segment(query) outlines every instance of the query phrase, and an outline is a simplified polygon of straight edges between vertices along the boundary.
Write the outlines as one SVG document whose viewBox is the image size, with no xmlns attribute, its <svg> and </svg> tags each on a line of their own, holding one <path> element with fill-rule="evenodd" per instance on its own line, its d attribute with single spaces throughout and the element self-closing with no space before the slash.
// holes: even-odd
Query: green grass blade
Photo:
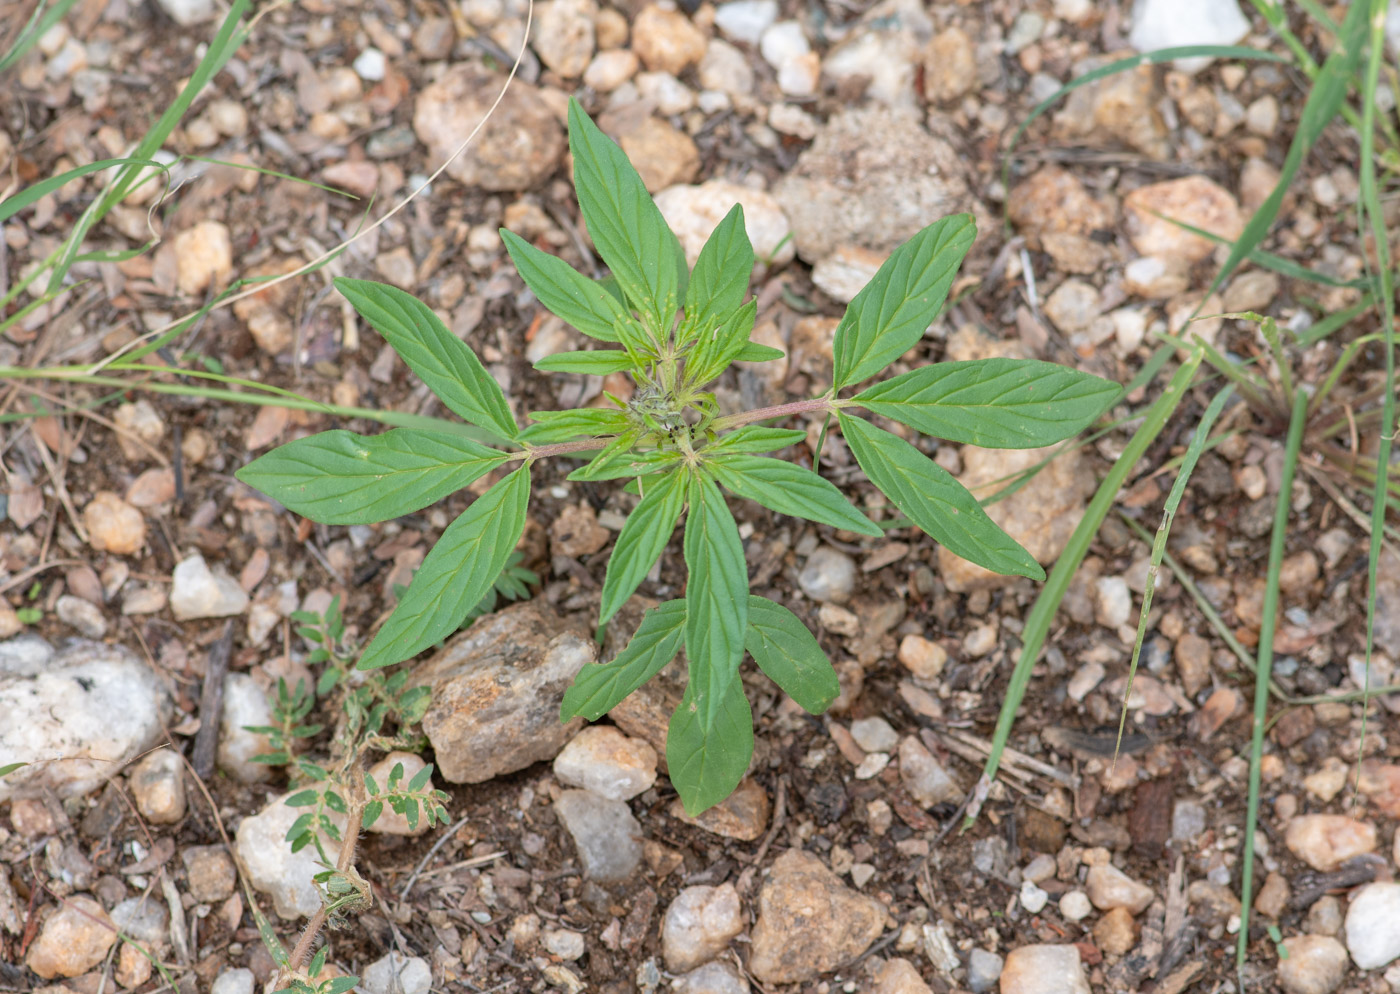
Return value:
<svg viewBox="0 0 1400 994">
<path fill-rule="evenodd" d="M 1236 953 L 1236 968 L 1244 965 L 1249 941 L 1249 918 L 1251 910 L 1254 862 L 1254 837 L 1258 822 L 1261 779 L 1261 764 L 1279 601 L 1280 574 L 1286 546 L 1293 482 L 1297 467 L 1306 421 L 1307 396 L 1299 392 L 1293 404 L 1271 537 L 1270 552 L 1263 602 L 1263 613 L 1256 664 L 1252 737 L 1246 823 L 1243 835 L 1243 857 L 1241 869 L 1241 921 Z"/>
<path fill-rule="evenodd" d="M 1145 582 L 1138 626 L 1128 672 L 1115 747 L 1115 757 L 1120 748 L 1126 720 L 1129 699 L 1146 633 L 1157 577 L 1175 515 L 1187 485 L 1201 454 L 1205 450 L 1210 431 L 1226 403 L 1234 391 L 1234 387 L 1228 384 L 1215 395 L 1202 416 L 1165 503 L 1161 521 L 1152 544 L 1150 561 Z"/>
<path fill-rule="evenodd" d="M 67 183 L 93 173 L 121 166 L 140 168 L 152 167 L 168 173 L 169 167 L 155 160 L 129 157 L 122 157 L 101 160 L 71 169 L 52 177 L 35 183 L 0 203 L 0 224 L 20 211 L 32 205 L 44 196 L 59 189 Z"/>
<path fill-rule="evenodd" d="M 1033 668 L 1048 635 L 1056 612 L 1099 527 L 1137 462 L 1160 433 L 1181 402 L 1204 357 L 1204 350 L 1198 345 L 1183 362 L 1144 417 L 1143 421 L 1096 491 L 1065 549 L 1055 564 L 1026 620 L 1022 635 L 1023 648 L 1010 680 L 998 718 L 988 759 L 968 807 L 964 825 L 970 827 L 980 810 L 980 805 L 995 778 L 1018 710 L 1030 681 Z"/>
<path fill-rule="evenodd" d="M 42 2 L 38 4 L 12 46 L 0 59 L 0 75 L 2 75 L 19 61 L 53 25 L 59 22 L 75 4 L 77 0 L 58 0 L 54 5 L 48 7 Z"/>
</svg>

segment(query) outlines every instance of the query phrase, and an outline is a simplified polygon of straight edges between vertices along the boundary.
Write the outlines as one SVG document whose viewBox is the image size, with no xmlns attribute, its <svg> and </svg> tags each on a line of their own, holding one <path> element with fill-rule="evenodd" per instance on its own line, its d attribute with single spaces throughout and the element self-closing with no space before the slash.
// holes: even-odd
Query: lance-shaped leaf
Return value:
<svg viewBox="0 0 1400 994">
<path fill-rule="evenodd" d="M 683 547 L 687 568 L 685 645 L 689 662 L 690 692 L 702 725 L 708 728 L 719 718 L 730 684 L 738 682 L 738 668 L 743 656 L 748 604 L 748 573 L 738 529 L 716 484 L 701 472 L 691 474 Z"/>
<path fill-rule="evenodd" d="M 723 452 L 705 461 L 705 466 L 722 485 L 738 496 L 753 500 L 778 513 L 790 515 L 880 538 L 884 533 L 852 506 L 836 486 L 812 471 L 777 458 L 740 453 Z"/>
<path fill-rule="evenodd" d="M 374 669 L 403 661 L 454 632 L 468 613 L 492 587 L 524 529 L 530 485 L 529 468 L 522 466 L 495 484 L 449 525 L 422 563 L 397 607 L 361 657 L 359 669 Z"/>
<path fill-rule="evenodd" d="M 654 473 L 680 462 L 681 458 L 678 452 L 671 450 L 651 450 L 637 453 L 631 449 L 636 443 L 636 432 L 631 432 L 627 435 L 620 436 L 588 463 L 572 472 L 566 479 L 573 481 L 600 481 L 631 477 Z"/>
<path fill-rule="evenodd" d="M 536 369 L 543 371 L 605 376 L 611 373 L 633 368 L 634 362 L 627 352 L 619 350 L 564 352 L 545 357 L 534 364 Z"/>
<path fill-rule="evenodd" d="M 519 441 L 536 445 L 568 440 L 582 436 L 591 437 L 622 433 L 630 426 L 625 411 L 606 408 L 586 408 L 572 410 L 531 412 L 529 416 L 533 423 L 529 425 L 520 433 Z"/>
<path fill-rule="evenodd" d="M 834 335 L 834 386 L 837 390 L 874 375 L 917 343 L 941 309 L 961 261 L 974 241 L 976 230 L 971 214 L 961 214 L 943 218 L 919 232 L 893 252 L 870 282 L 853 298 Z"/>
<path fill-rule="evenodd" d="M 618 325 L 631 321 L 631 317 L 617 299 L 598 283 L 579 273 L 560 258 L 537 248 L 508 229 L 502 228 L 500 234 L 520 276 L 543 305 L 551 312 L 589 337 L 608 342 L 619 342 Z"/>
<path fill-rule="evenodd" d="M 688 473 L 681 467 L 647 488 L 645 495 L 631 513 L 619 534 L 607 567 L 600 604 L 600 625 L 606 624 L 634 592 L 660 556 L 670 539 L 685 503 Z"/>
<path fill-rule="evenodd" d="M 708 709 L 712 714 L 708 721 L 703 719 L 704 711 L 697 700 L 696 684 L 693 678 L 669 724 L 666 742 L 668 774 L 688 815 L 695 816 L 727 798 L 746 774 L 753 754 L 754 741 L 751 709 L 739 678 L 730 681 L 717 705 Z"/>
<path fill-rule="evenodd" d="M 1037 561 L 1021 546 L 992 521 L 973 496 L 956 479 L 911 444 L 856 417 L 843 413 L 838 414 L 842 432 L 865 475 L 916 525 L 955 554 L 995 572 L 1043 580 L 1045 574 Z"/>
<path fill-rule="evenodd" d="M 623 650 L 610 662 L 603 664 L 585 664 L 563 696 L 560 716 L 562 722 L 577 716 L 596 721 L 655 675 L 676 657 L 682 647 L 685 612 L 684 600 L 674 599 L 646 611 L 637 629 Z"/>
<path fill-rule="evenodd" d="M 823 713 L 839 695 L 840 689 L 836 672 L 811 631 L 788 609 L 767 598 L 750 595 L 745 647 L 762 671 L 806 711 L 813 714 Z"/>
<path fill-rule="evenodd" d="M 738 308 L 721 324 L 712 331 L 701 331 L 699 339 L 686 362 L 687 379 L 694 384 L 705 384 L 716 378 L 751 344 L 748 340 L 753 328 L 757 310 L 757 300 L 751 300 Z"/>
<path fill-rule="evenodd" d="M 361 436 L 342 429 L 327 431 L 280 446 L 234 473 L 242 482 L 269 495 L 294 512 L 320 523 L 343 525 L 375 523 L 417 511 L 462 488 L 505 461 L 508 455 L 460 436 L 418 429 L 398 428 L 373 436 Z"/>
<path fill-rule="evenodd" d="M 404 361 L 447 407 L 464 419 L 506 439 L 515 439 L 518 429 L 502 389 L 490 375 L 470 347 L 450 331 L 429 307 L 401 289 L 376 282 L 337 277 L 334 284 L 363 318 L 387 341 Z"/>
<path fill-rule="evenodd" d="M 760 425 L 746 425 L 721 436 L 701 452 L 706 457 L 723 453 L 762 453 L 781 449 L 806 440 L 806 431 L 774 428 Z"/>
<path fill-rule="evenodd" d="M 1050 445 L 1077 434 L 1095 420 L 1122 391 L 1118 385 L 1096 376 L 1044 361 L 992 358 L 925 366 L 871 386 L 852 399 L 864 407 L 927 434 L 961 443 L 994 448 L 1034 448 Z"/>
<path fill-rule="evenodd" d="M 643 322 L 658 342 L 668 334 L 680 303 L 680 271 L 684 271 L 684 258 L 678 243 L 636 171 L 618 145 L 602 133 L 573 98 L 568 107 L 569 143 L 573 157 L 576 194 L 590 236 L 627 298 L 643 317 Z"/>
<path fill-rule="evenodd" d="M 765 362 L 784 357 L 785 353 L 780 349 L 749 341 L 734 357 L 734 361 L 755 362 Z"/>
<path fill-rule="evenodd" d="M 737 203 L 713 231 L 700 252 L 686 293 L 684 326 L 687 332 L 704 336 L 720 326 L 744 301 L 754 264 L 754 255 L 746 230 L 742 206 Z"/>
</svg>

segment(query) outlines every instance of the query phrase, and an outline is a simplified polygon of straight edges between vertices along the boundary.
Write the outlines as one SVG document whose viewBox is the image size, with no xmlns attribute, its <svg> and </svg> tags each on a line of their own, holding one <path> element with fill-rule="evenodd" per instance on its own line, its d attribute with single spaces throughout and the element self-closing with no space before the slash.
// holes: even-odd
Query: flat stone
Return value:
<svg viewBox="0 0 1400 994">
<path fill-rule="evenodd" d="M 1388 882 L 1369 883 L 1353 896 L 1345 918 L 1345 935 L 1347 951 L 1359 969 L 1374 970 L 1387 965 L 1400 957 L 1400 930 L 1395 927 L 1400 918 L 1400 883 Z"/>
<path fill-rule="evenodd" d="M 421 724 L 434 748 L 443 779 L 453 783 L 480 783 L 504 773 L 514 772 L 542 760 L 552 760 L 583 725 L 582 718 L 560 723 L 559 710 L 564 693 L 581 667 L 596 660 L 597 648 L 585 630 L 567 623 L 538 598 L 488 615 L 448 641 L 444 648 L 412 671 L 408 686 L 426 685 L 432 689 L 432 702 Z"/>
<path fill-rule="evenodd" d="M 427 994 L 432 985 L 432 968 L 426 960 L 420 957 L 407 957 L 397 951 L 392 951 L 366 967 L 359 986 L 368 994 Z"/>
<path fill-rule="evenodd" d="M 807 982 L 865 951 L 883 931 L 886 910 L 880 902 L 848 888 L 815 855 L 796 849 L 787 851 L 775 861 L 759 896 L 757 921 L 753 927 L 749 971 L 763 983 L 776 984 Z"/>
<path fill-rule="evenodd" d="M 170 599 L 171 610 L 177 620 L 187 620 L 233 616 L 241 614 L 248 608 L 249 598 L 237 581 L 221 569 L 211 569 L 201 555 L 196 554 L 178 563 L 174 571 Z"/>
<path fill-rule="evenodd" d="M 963 796 L 961 788 L 925 746 L 915 736 L 906 736 L 898 745 L 900 779 L 917 804 L 926 808 L 942 803 L 960 801 Z"/>
<path fill-rule="evenodd" d="M 1350 858 L 1373 851 L 1377 844 L 1376 830 L 1372 825 L 1342 815 L 1330 814 L 1307 814 L 1295 816 L 1290 822 L 1285 834 L 1286 845 L 1293 854 L 1317 870 L 1327 872 L 1335 869 Z"/>
<path fill-rule="evenodd" d="M 740 898 L 733 885 L 727 883 L 719 886 L 692 886 L 682 890 L 668 908 L 663 919 L 661 933 L 663 953 L 668 970 L 678 973 L 692 970 L 718 956 L 743 929 L 745 922 Z"/>
<path fill-rule="evenodd" d="M 1000 978 L 1000 994 L 1091 994 L 1078 949 L 1073 945 L 1035 944 L 1020 947 L 1009 952 Z"/>
<path fill-rule="evenodd" d="M 187 889 L 197 902 L 211 904 L 222 901 L 231 896 L 237 883 L 236 871 L 231 858 L 223 845 L 190 846 L 182 850 L 181 858 L 185 867 Z"/>
<path fill-rule="evenodd" d="M 68 594 L 59 597 L 55 605 L 55 613 L 59 621 L 75 630 L 81 635 L 90 639 L 100 639 L 106 634 L 108 626 L 102 611 L 97 605 L 83 598 Z"/>
<path fill-rule="evenodd" d="M 1235 0 L 1138 0 L 1132 11 L 1132 27 L 1128 37 L 1129 43 L 1141 53 L 1167 48 L 1202 45 L 1219 46 L 1233 45 L 1248 34 L 1250 26 Z M 1174 60 L 1174 67 L 1183 72 L 1194 73 L 1210 64 L 1214 60 L 1206 55 Z"/>
<path fill-rule="evenodd" d="M 0 780 L 0 803 L 15 797 L 36 797 L 51 792 L 61 798 L 81 796 L 101 786 L 112 774 L 161 739 L 171 706 L 165 690 L 149 666 L 122 646 L 73 640 L 58 652 L 37 636 L 19 636 L 0 645 L 0 765 L 30 763 Z"/>
<path fill-rule="evenodd" d="M 65 904 L 46 919 L 25 958 L 25 965 L 41 978 L 76 977 L 89 971 L 101 963 L 116 940 L 117 933 L 107 913 L 100 904 L 87 895 L 74 895 L 65 899 Z"/>
<path fill-rule="evenodd" d="M 1217 243 L 1172 223 L 1176 220 L 1232 241 L 1240 236 L 1244 225 L 1244 218 L 1233 195 L 1203 175 L 1193 175 L 1139 187 L 1124 198 L 1124 225 L 1134 246 L 1142 255 L 1173 258 L 1193 262 L 1202 261 L 1214 252 Z"/>
<path fill-rule="evenodd" d="M 1300 935 L 1287 938 L 1281 945 L 1281 950 L 1287 950 L 1286 958 L 1280 955 L 1277 971 L 1279 984 L 1287 994 L 1330 994 L 1343 982 L 1348 966 L 1347 949 L 1336 938 L 1319 935 Z"/>
<path fill-rule="evenodd" d="M 604 798 L 585 790 L 568 790 L 561 793 L 554 803 L 555 810 L 574 840 L 585 877 L 603 883 L 619 883 L 630 878 L 642 860 L 641 827 L 625 803 Z"/>
<path fill-rule="evenodd" d="M 766 791 L 752 779 L 746 777 L 725 800 L 694 816 L 687 814 L 679 798 L 669 808 L 671 816 L 717 835 L 742 841 L 757 840 L 767 828 L 771 805 Z"/>
<path fill-rule="evenodd" d="M 592 725 L 581 730 L 563 749 L 554 760 L 554 773 L 561 783 L 586 789 L 611 800 L 626 801 L 649 789 L 656 781 L 657 752 L 648 742 L 630 738 L 613 726 Z"/>
<path fill-rule="evenodd" d="M 511 83 L 499 105 L 478 134 L 468 153 L 457 157 L 447 168 L 448 175 L 462 184 L 494 192 L 529 190 L 554 172 L 566 147 L 565 134 L 557 119 L 534 87 L 517 79 Z M 504 85 L 504 76 L 470 65 L 459 65 L 422 90 L 415 101 L 413 127 L 434 163 L 445 161 L 480 122 Z"/>
<path fill-rule="evenodd" d="M 310 845 L 293 854 L 286 837 L 294 821 L 307 809 L 290 807 L 286 804 L 287 794 L 273 800 L 257 814 L 243 819 L 235 833 L 235 846 L 239 859 L 247 872 L 249 885 L 270 897 L 279 916 L 290 921 L 314 914 L 321 907 L 321 899 L 313 880 L 314 876 L 322 870 L 316 848 Z M 327 810 L 327 815 L 343 835 L 346 826 L 344 816 Z"/>
</svg>

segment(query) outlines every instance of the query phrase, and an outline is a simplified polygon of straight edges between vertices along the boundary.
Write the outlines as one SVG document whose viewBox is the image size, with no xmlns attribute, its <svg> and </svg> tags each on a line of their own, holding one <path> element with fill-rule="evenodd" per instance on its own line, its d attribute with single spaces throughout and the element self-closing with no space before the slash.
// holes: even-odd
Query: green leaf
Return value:
<svg viewBox="0 0 1400 994">
<path fill-rule="evenodd" d="M 940 312 L 958 267 L 975 239 L 976 227 L 970 214 L 956 214 L 929 225 L 895 250 L 869 283 L 853 298 L 834 335 L 834 388 L 838 390 L 872 376 L 913 347 Z"/>
<path fill-rule="evenodd" d="M 286 799 L 285 804 L 290 807 L 304 807 L 316 804 L 319 797 L 318 791 L 314 789 L 305 789 L 290 796 Z"/>
<path fill-rule="evenodd" d="M 685 329 L 702 337 L 721 325 L 744 302 L 754 264 L 754 253 L 747 235 L 742 206 L 736 203 L 713 231 L 700 252 L 685 297 Z"/>
<path fill-rule="evenodd" d="M 1095 420 L 1121 393 L 1121 388 L 1108 380 L 1048 362 L 1000 358 L 928 365 L 869 387 L 852 399 L 866 408 L 927 434 L 956 442 L 994 448 L 1035 448 L 1050 445 L 1075 435 Z"/>
<path fill-rule="evenodd" d="M 234 473 L 238 480 L 274 498 L 292 511 L 314 521 L 334 525 L 371 524 L 417 511 L 470 484 L 505 461 L 508 455 L 461 436 L 408 428 L 396 428 L 374 436 L 362 436 L 340 429 L 323 432 L 278 447 Z"/>
<path fill-rule="evenodd" d="M 687 567 L 685 645 L 689 663 L 689 691 L 702 725 L 710 729 L 725 709 L 727 689 L 738 680 L 738 669 L 743 656 L 748 604 L 748 573 L 742 543 L 734 520 L 715 482 L 701 473 L 693 473 L 688 488 L 689 511 L 685 527 L 683 550 Z"/>
<path fill-rule="evenodd" d="M 757 309 L 757 300 L 751 300 L 735 310 L 723 323 L 711 332 L 701 331 L 700 338 L 686 362 L 686 379 L 692 383 L 699 384 L 707 383 L 719 376 L 744 349 L 753 330 Z"/>
<path fill-rule="evenodd" d="M 363 654 L 357 668 L 367 670 L 399 663 L 452 633 L 493 584 L 523 531 L 530 487 L 529 470 L 524 465 L 495 484 L 488 492 L 475 500 L 445 531 L 422 563 L 400 603 Z"/>
<path fill-rule="evenodd" d="M 566 478 L 571 481 L 602 481 L 650 474 L 674 465 L 680 461 L 681 455 L 673 450 L 654 450 L 639 452 L 631 450 L 636 437 L 618 437 L 616 447 L 611 445 L 588 463 L 573 472 Z"/>
<path fill-rule="evenodd" d="M 758 425 L 747 425 L 721 436 L 701 451 L 707 457 L 724 453 L 762 453 L 781 449 L 806 440 L 806 431 L 774 428 Z"/>
<path fill-rule="evenodd" d="M 835 670 L 813 634 L 792 611 L 767 598 L 750 595 L 745 647 L 763 672 L 810 714 L 824 713 L 841 692 Z"/>
<path fill-rule="evenodd" d="M 737 496 L 753 500 L 774 511 L 822 523 L 874 537 L 883 537 L 883 532 L 852 506 L 838 488 L 812 471 L 777 458 L 739 453 L 724 453 L 707 460 L 703 463 L 719 482 Z"/>
<path fill-rule="evenodd" d="M 920 528 L 955 554 L 993 571 L 1044 580 L 1044 571 L 1032 556 L 991 520 L 977 501 L 956 479 L 908 442 L 861 419 L 841 412 L 838 417 L 842 431 L 864 473 L 895 505 Z"/>
<path fill-rule="evenodd" d="M 708 721 L 702 720 L 703 711 L 697 702 L 697 690 L 694 681 L 688 686 L 669 724 L 666 742 L 668 774 L 680 797 L 685 811 L 692 817 L 723 801 L 732 793 L 747 772 L 754 748 L 752 712 L 740 680 L 734 679 L 728 684 Z"/>
<path fill-rule="evenodd" d="M 684 635 L 685 601 L 675 598 L 646 611 L 637 629 L 624 649 L 609 663 L 584 665 L 565 694 L 561 705 L 560 720 L 565 722 L 577 716 L 596 721 L 671 662 L 681 649 Z"/>
<path fill-rule="evenodd" d="M 591 239 L 655 341 L 659 342 L 669 335 L 680 300 L 678 271 L 685 268 L 680 246 L 624 152 L 591 121 L 577 101 L 571 98 L 568 110 L 569 145 L 573 157 L 576 194 Z"/>
<path fill-rule="evenodd" d="M 407 789 L 412 792 L 417 792 L 421 791 L 427 787 L 429 783 L 433 769 L 433 764 L 427 764 L 420 770 L 415 775 L 410 782 Z"/>
<path fill-rule="evenodd" d="M 527 426 L 519 435 L 521 443 L 544 444 L 572 439 L 582 436 L 592 437 L 622 433 L 628 428 L 629 423 L 626 412 L 609 408 L 585 408 L 572 410 L 532 412 L 529 416 L 534 423 Z"/>
<path fill-rule="evenodd" d="M 16 762 L 0 766 L 0 779 L 6 776 L 29 764 L 23 762 Z"/>
<path fill-rule="evenodd" d="M 346 994 L 359 984 L 359 978 L 354 976 L 342 976 L 333 978 L 326 982 L 324 986 L 320 989 L 319 994 Z"/>
<path fill-rule="evenodd" d="M 688 473 L 683 468 L 675 470 L 647 489 L 646 494 L 631 513 L 619 534 L 607 567 L 601 598 L 599 625 L 606 624 L 635 591 L 664 550 L 671 537 L 684 505 Z"/>
<path fill-rule="evenodd" d="M 544 358 L 534 364 L 534 368 L 542 371 L 604 376 L 614 372 L 631 369 L 636 365 L 627 352 L 620 350 L 599 350 L 597 351 L 579 351 L 558 353 Z"/>
<path fill-rule="evenodd" d="M 552 313 L 588 336 L 606 342 L 619 342 L 618 326 L 631 322 L 631 315 L 603 286 L 579 273 L 561 259 L 537 248 L 514 233 L 502 228 L 499 232 L 522 279 L 544 306 Z"/>
<path fill-rule="evenodd" d="M 785 353 L 780 349 L 749 341 L 734 357 L 734 361 L 755 362 L 765 362 L 784 357 Z"/>
<path fill-rule="evenodd" d="M 307 969 L 307 975 L 313 977 L 320 973 L 323 968 L 330 950 L 329 944 L 321 948 L 313 958 Z"/>
<path fill-rule="evenodd" d="M 334 284 L 362 317 L 384 337 L 404 361 L 452 411 L 468 421 L 507 439 L 515 439 L 518 429 L 502 389 L 485 369 L 471 348 L 448 329 L 431 309 L 411 295 L 395 287 L 376 282 L 337 277 Z"/>
</svg>

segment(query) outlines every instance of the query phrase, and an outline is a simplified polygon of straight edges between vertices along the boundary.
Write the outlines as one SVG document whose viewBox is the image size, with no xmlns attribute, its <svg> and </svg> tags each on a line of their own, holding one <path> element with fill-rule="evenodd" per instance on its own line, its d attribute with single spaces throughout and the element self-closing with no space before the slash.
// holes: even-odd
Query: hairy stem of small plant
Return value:
<svg viewBox="0 0 1400 994">
<path fill-rule="evenodd" d="M 824 397 L 757 409 L 716 419 L 711 426 L 715 431 L 724 431 L 759 422 L 778 419 L 799 414 L 817 412 L 828 412 L 841 405 L 830 398 Z"/>
<path fill-rule="evenodd" d="M 328 905 L 323 904 L 309 921 L 287 961 L 280 984 L 285 985 L 290 977 L 301 971 L 310 958 L 315 939 L 329 917 Z M 344 836 L 336 864 L 336 871 L 346 873 L 353 865 L 365 803 L 360 791 L 356 790 L 356 796 L 349 805 Z"/>
</svg>

